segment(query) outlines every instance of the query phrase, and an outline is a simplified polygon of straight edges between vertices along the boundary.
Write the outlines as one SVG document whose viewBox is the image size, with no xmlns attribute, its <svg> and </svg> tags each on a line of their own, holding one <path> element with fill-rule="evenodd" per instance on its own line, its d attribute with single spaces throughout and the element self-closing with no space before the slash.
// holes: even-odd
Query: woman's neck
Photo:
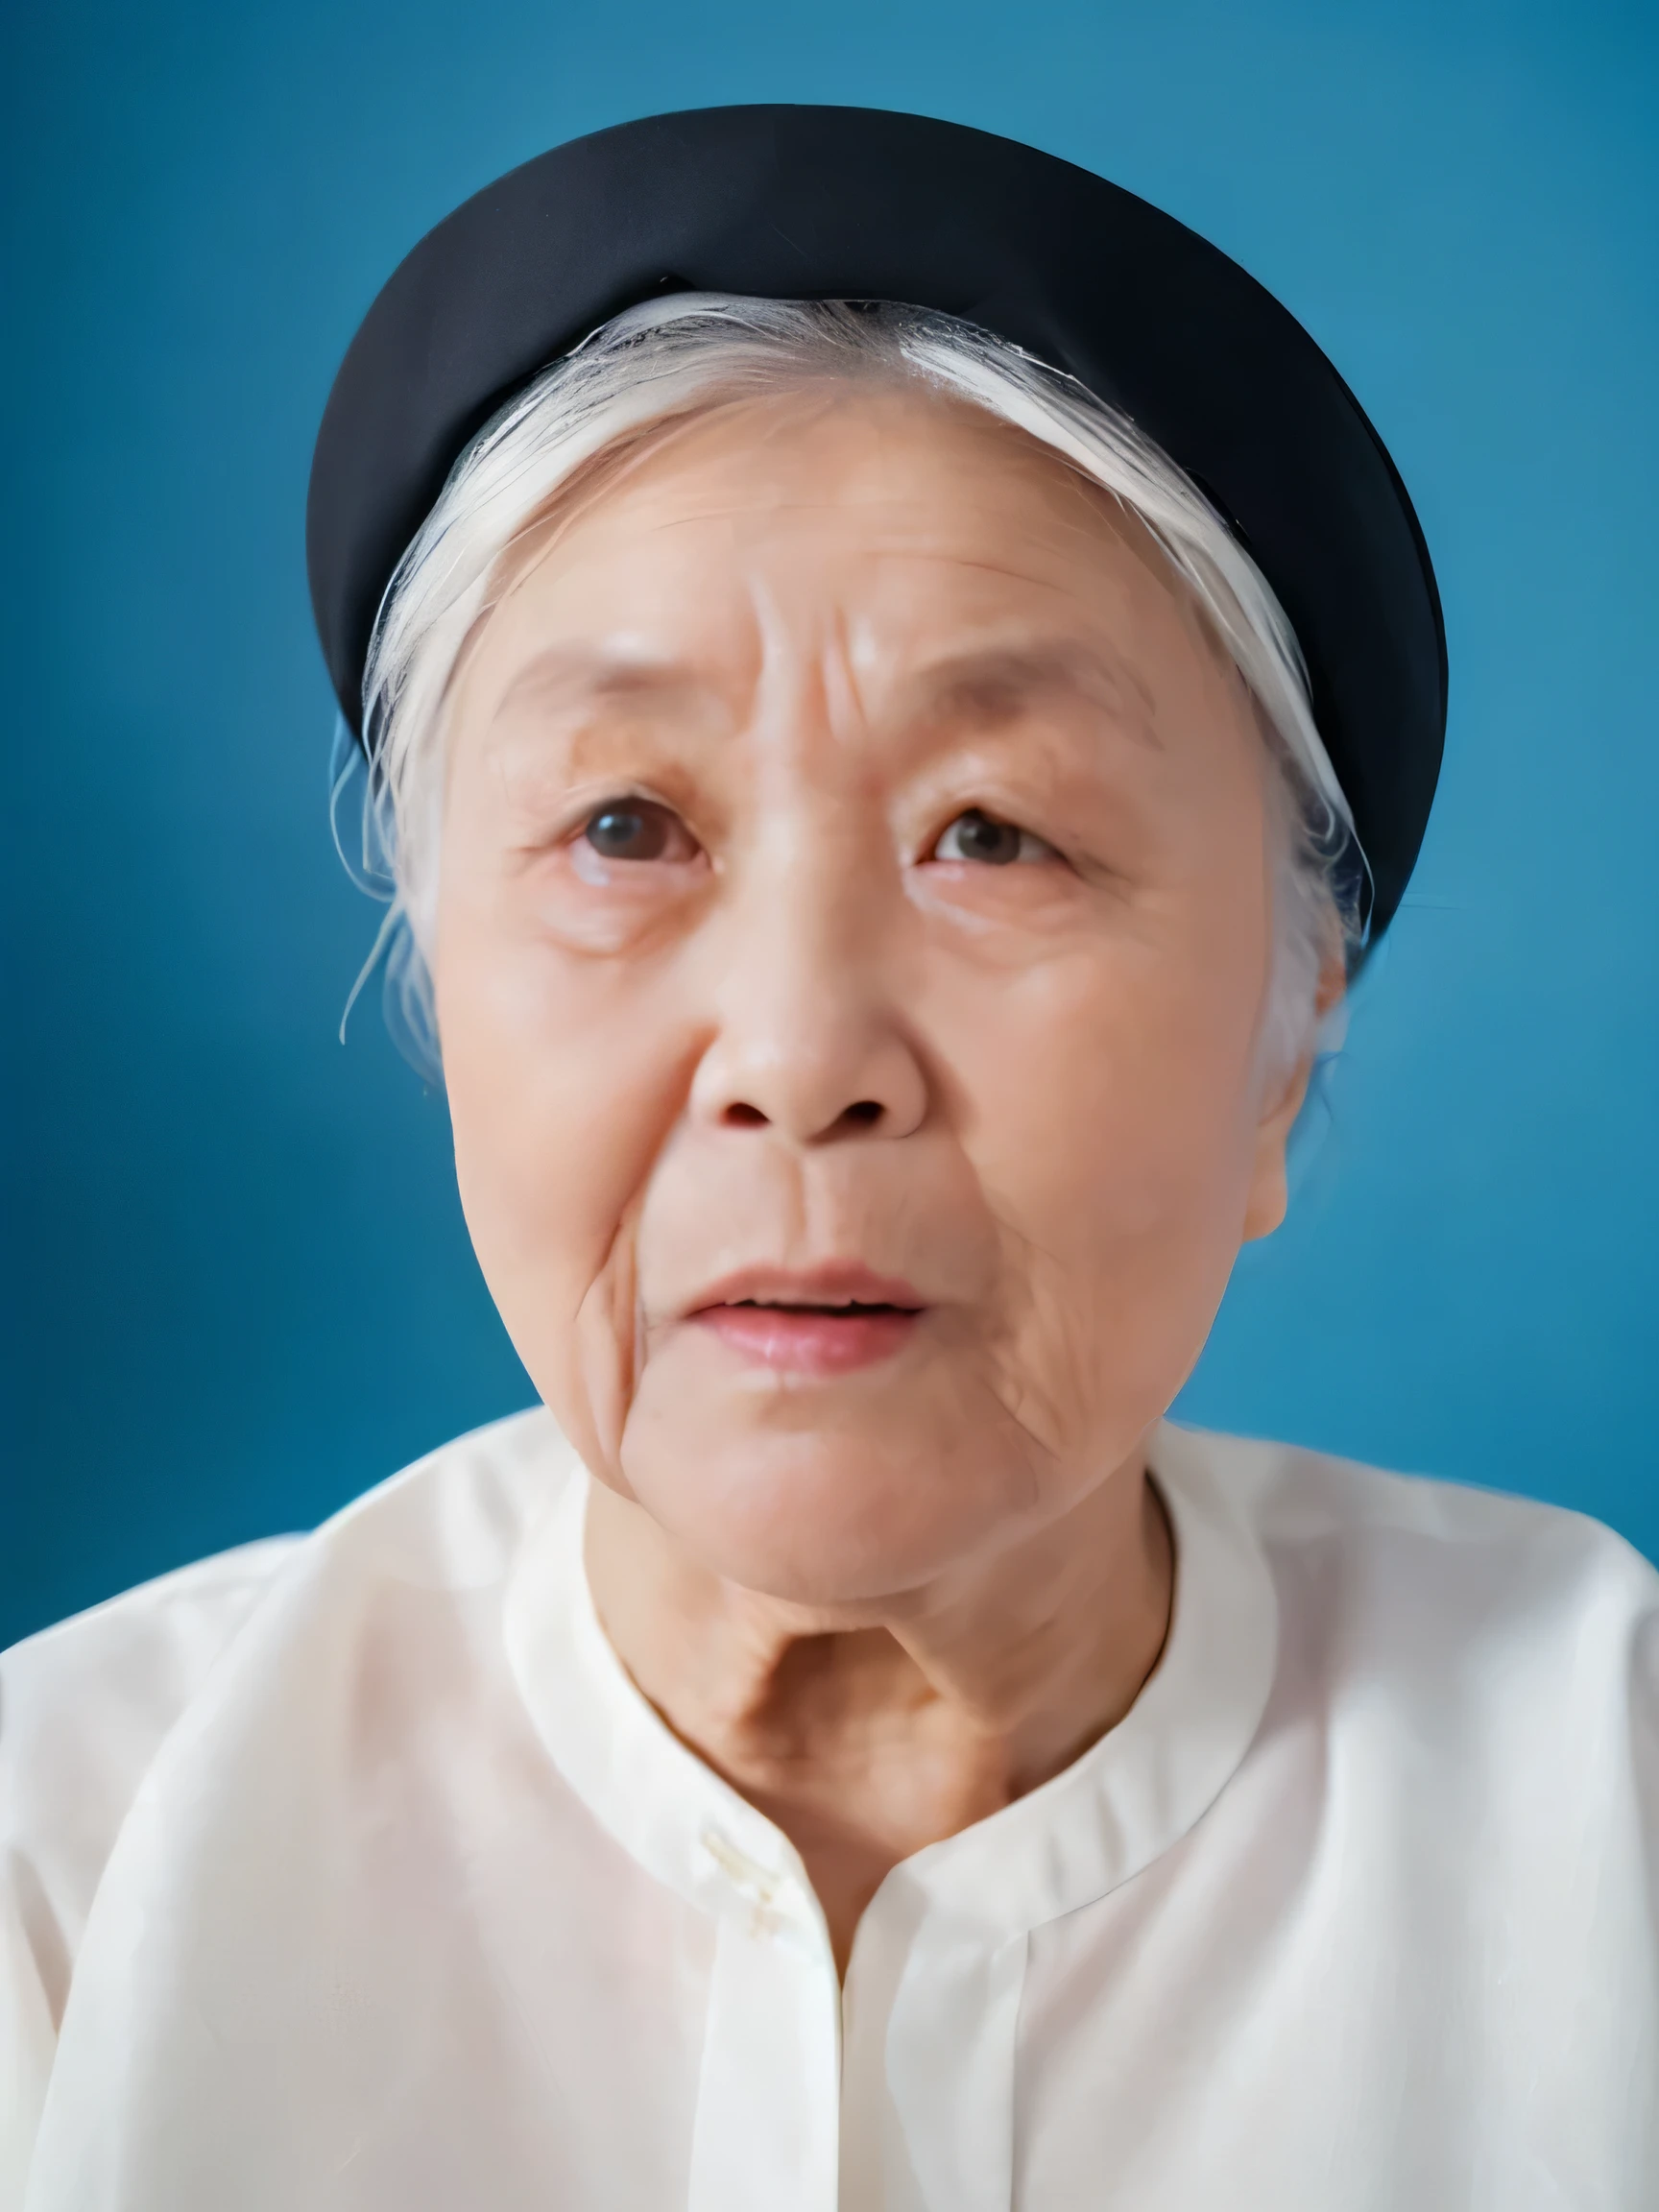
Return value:
<svg viewBox="0 0 1659 2212">
<path fill-rule="evenodd" d="M 808 1609 L 728 1583 L 696 1563 L 640 1508 L 595 1484 L 588 1517 L 587 1568 L 599 1618 L 631 1676 L 674 1732 L 792 1839 L 819 1894 L 843 1973 L 860 1913 L 893 1864 L 981 1818 L 1059 1772 L 1126 1714 L 1160 1656 L 1171 1611 L 1174 1551 L 1162 1506 L 1138 1456 L 1054 1523 L 944 1585 L 856 1609 Z"/>
</svg>

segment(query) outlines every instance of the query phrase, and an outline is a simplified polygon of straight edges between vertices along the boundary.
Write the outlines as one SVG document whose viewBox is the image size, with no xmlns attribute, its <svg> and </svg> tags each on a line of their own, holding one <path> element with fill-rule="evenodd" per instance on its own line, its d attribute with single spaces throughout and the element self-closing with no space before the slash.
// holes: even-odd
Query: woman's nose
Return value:
<svg viewBox="0 0 1659 2212">
<path fill-rule="evenodd" d="M 719 976 L 717 1027 L 692 1083 L 691 1110 L 706 1125 L 774 1130 L 798 1145 L 866 1137 L 895 1138 L 911 1134 L 926 1117 L 927 1080 L 870 931 L 846 926 L 830 897 L 816 911 L 798 882 L 785 911 L 747 916 L 729 938 L 734 951 Z"/>
</svg>

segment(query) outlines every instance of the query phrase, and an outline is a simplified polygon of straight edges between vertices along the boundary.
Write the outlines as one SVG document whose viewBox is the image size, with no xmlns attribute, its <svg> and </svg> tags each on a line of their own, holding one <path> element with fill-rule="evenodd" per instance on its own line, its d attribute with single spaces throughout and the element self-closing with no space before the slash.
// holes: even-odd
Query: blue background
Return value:
<svg viewBox="0 0 1659 2212">
<path fill-rule="evenodd" d="M 312 1520 L 428 1446 L 529 1397 L 469 1257 L 447 1163 L 445 1110 L 392 1052 L 371 999 L 340 1046 L 335 1025 L 378 917 L 341 876 L 324 818 L 331 712 L 304 601 L 301 524 L 309 445 L 334 366 L 376 286 L 421 231 L 497 172 L 567 135 L 653 109 L 737 99 L 817 99 L 915 108 L 1028 138 L 1138 189 L 1219 242 L 1290 303 L 1357 388 L 1410 484 L 1440 568 L 1455 699 L 1443 792 L 1412 895 L 1358 1002 L 1288 1228 L 1244 1262 L 1185 1408 L 1196 1417 L 1575 1503 L 1659 1553 L 1656 831 L 1659 787 L 1654 699 L 1659 13 L 1650 7 L 1095 0 L 843 0 L 836 7 L 545 0 L 154 0 L 143 8 L 72 1 L 10 11 L 0 137 L 6 166 L 4 859 L 5 1455 L 0 1530 L 0 1641 L 195 1554 Z"/>
</svg>

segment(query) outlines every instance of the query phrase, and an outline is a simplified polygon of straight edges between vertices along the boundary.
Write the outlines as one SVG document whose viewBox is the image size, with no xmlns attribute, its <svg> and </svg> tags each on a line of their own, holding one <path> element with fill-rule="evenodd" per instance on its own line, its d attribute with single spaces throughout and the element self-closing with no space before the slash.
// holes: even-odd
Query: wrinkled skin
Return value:
<svg viewBox="0 0 1659 2212">
<path fill-rule="evenodd" d="M 1285 1145 L 1307 1070 L 1262 1070 L 1258 1041 L 1272 951 L 1270 773 L 1251 702 L 1144 535 L 1107 498 L 1006 425 L 919 393 L 827 387 L 728 405 L 660 436 L 532 534 L 453 685 L 434 974 L 461 1191 L 483 1271 L 531 1377 L 598 1479 L 589 1565 L 605 1623 L 642 1688 L 806 1850 L 844 1955 L 860 1905 L 894 1858 L 1040 1780 L 1125 1710 L 1156 1658 L 1169 1614 L 1170 1547 L 1144 1473 L 1143 1441 L 1197 1358 L 1241 1241 L 1274 1228 L 1285 1207 Z M 829 1263 L 873 1271 L 902 1307 L 858 1357 L 781 1355 L 741 1297 L 808 1298 Z"/>
</svg>

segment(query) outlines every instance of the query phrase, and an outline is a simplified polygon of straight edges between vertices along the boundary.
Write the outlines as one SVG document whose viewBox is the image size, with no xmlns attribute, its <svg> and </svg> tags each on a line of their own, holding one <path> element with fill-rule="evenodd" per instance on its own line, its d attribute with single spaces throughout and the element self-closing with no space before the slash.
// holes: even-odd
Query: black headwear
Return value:
<svg viewBox="0 0 1659 2212">
<path fill-rule="evenodd" d="M 1438 775 L 1447 708 L 1444 635 L 1434 577 L 1412 506 L 1384 448 L 1338 373 L 1288 312 L 1227 256 L 1171 218 L 1091 173 L 1010 140 L 927 118 L 856 108 L 761 106 L 691 111 L 628 123 L 553 149 L 476 194 L 416 245 L 378 295 L 344 359 L 322 421 L 310 482 L 307 535 L 313 606 L 334 691 L 356 732 L 369 639 L 387 583 L 468 442 L 510 395 L 606 320 L 657 293 L 685 289 L 776 298 L 889 301 L 948 312 L 1015 342 L 1125 411 L 1191 476 L 1246 545 L 1291 619 L 1310 674 L 1313 711 L 1371 867 L 1373 940 L 1393 915 L 1419 850 Z"/>
</svg>

